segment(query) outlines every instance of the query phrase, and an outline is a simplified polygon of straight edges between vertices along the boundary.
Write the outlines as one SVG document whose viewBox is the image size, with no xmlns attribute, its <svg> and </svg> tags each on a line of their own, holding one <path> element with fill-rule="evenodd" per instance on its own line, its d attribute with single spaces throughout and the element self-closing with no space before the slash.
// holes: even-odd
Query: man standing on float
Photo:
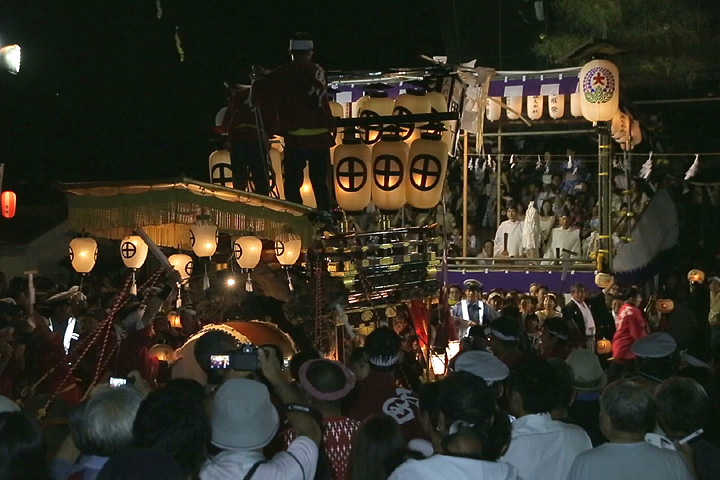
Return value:
<svg viewBox="0 0 720 480">
<path fill-rule="evenodd" d="M 313 53 L 313 41 L 305 34 L 296 34 L 290 41 L 289 51 L 292 61 L 276 69 L 257 81 L 263 83 L 263 92 L 267 92 L 268 98 L 276 111 L 280 134 L 284 137 L 285 143 L 284 172 L 284 190 L 286 199 L 295 203 L 302 204 L 300 191 L 303 181 L 305 165 L 309 162 L 309 173 L 318 209 L 326 211 L 330 210 L 330 197 L 328 181 L 328 174 L 330 166 L 330 148 L 334 143 L 330 132 L 333 127 L 333 118 L 327 97 L 327 82 L 324 69 L 311 61 Z M 267 72 L 259 66 L 254 66 L 253 72 L 257 77 Z"/>
</svg>

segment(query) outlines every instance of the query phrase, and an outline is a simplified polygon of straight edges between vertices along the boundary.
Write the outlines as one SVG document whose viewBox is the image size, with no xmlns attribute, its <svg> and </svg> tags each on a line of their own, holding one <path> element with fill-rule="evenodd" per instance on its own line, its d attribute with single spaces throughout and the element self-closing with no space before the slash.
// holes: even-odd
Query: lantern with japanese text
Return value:
<svg viewBox="0 0 720 480">
<path fill-rule="evenodd" d="M 565 112 L 565 96 L 561 94 L 552 94 L 548 96 L 548 113 L 550 117 L 554 119 L 558 119 L 563 117 Z"/>
<path fill-rule="evenodd" d="M 353 129 L 347 129 L 344 135 L 342 144 L 337 146 L 334 152 L 334 183 L 336 200 L 341 209 L 348 211 L 359 211 L 365 209 L 370 202 L 372 190 L 371 178 L 372 160 L 370 147 L 364 144 L 360 138 L 355 135 L 357 131 Z"/>
<path fill-rule="evenodd" d="M 615 134 L 612 134 L 612 126 L 611 129 L 611 133 L 614 140 L 621 144 L 626 144 L 630 139 L 630 132 L 631 120 L 630 116 L 620 111 L 619 119 L 617 115 L 613 119 L 618 118 L 617 130 Z"/>
<path fill-rule="evenodd" d="M 132 281 L 130 289 L 130 294 L 137 295 L 137 290 L 135 278 L 135 271 L 142 267 L 142 266 L 146 260 L 148 252 L 148 246 L 140 236 L 132 235 L 122 239 L 120 245 L 120 252 L 122 260 L 126 267 L 131 269 L 132 273 Z"/>
<path fill-rule="evenodd" d="M 500 102 L 502 101 L 502 97 L 488 97 L 486 105 L 486 118 L 490 121 L 494 122 L 499 120 L 501 116 L 502 111 L 502 107 Z"/>
<path fill-rule="evenodd" d="M 400 209 L 406 202 L 405 180 L 407 175 L 407 166 L 409 150 L 407 143 L 403 142 L 397 127 L 389 126 L 383 129 L 381 140 L 372 147 L 373 176 L 372 189 L 372 200 L 380 210 L 391 211 Z"/>
<path fill-rule="evenodd" d="M 619 107 L 619 76 L 617 67 L 612 63 L 606 60 L 594 60 L 585 64 L 578 75 L 581 109 L 584 118 L 591 122 L 610 121 Z"/>
<path fill-rule="evenodd" d="M 430 101 L 427 97 L 425 90 L 419 89 L 411 89 L 397 97 L 394 104 L 393 115 L 406 115 L 431 113 L 431 105 Z M 420 136 L 420 132 L 416 132 L 415 127 L 422 125 L 419 123 L 415 124 L 409 123 L 401 125 L 404 129 L 408 129 L 402 134 L 402 139 L 410 143 Z"/>
<path fill-rule="evenodd" d="M 419 209 L 429 209 L 434 207 L 439 203 L 443 188 L 447 168 L 448 152 L 447 146 L 442 141 L 441 131 L 445 128 L 440 124 L 434 125 L 431 124 L 420 128 L 425 129 L 420 138 L 414 141 L 410 147 L 408 159 L 408 177 L 405 183 L 407 204 Z"/>
<path fill-rule="evenodd" d="M 288 285 L 290 292 L 294 290 L 289 272 L 289 268 L 297 262 L 302 248 L 302 243 L 301 239 L 297 234 L 291 233 L 283 233 L 276 238 L 275 245 L 275 254 L 279 262 L 287 272 Z"/>
<path fill-rule="evenodd" d="M 250 271 L 258 266 L 262 252 L 262 241 L 256 236 L 243 236 L 235 240 L 233 247 L 233 251 L 234 257 L 238 264 L 241 268 L 247 270 L 246 291 L 250 292 L 253 291 Z"/>
<path fill-rule="evenodd" d="M 529 119 L 533 120 L 537 120 L 541 118 L 543 114 L 544 101 L 544 97 L 541 95 L 531 95 L 527 97 L 527 115 Z"/>
<path fill-rule="evenodd" d="M 210 182 L 213 184 L 229 188 L 233 188 L 232 170 L 230 153 L 227 149 L 213 151 L 209 157 L 209 166 Z"/>
<path fill-rule="evenodd" d="M 69 254 L 72 266 L 77 273 L 86 274 L 92 270 L 97 260 L 98 250 L 97 242 L 93 238 L 87 237 L 79 237 L 72 240 L 69 245 Z"/>
<path fill-rule="evenodd" d="M 512 96 L 510 97 L 506 97 L 506 104 L 509 108 L 507 110 L 507 118 L 513 120 L 519 119 L 522 112 L 522 104 L 523 96 Z"/>
<path fill-rule="evenodd" d="M 387 92 L 371 90 L 366 92 L 366 96 L 362 97 L 358 102 L 358 117 L 367 117 L 388 116 L 393 114 L 394 100 L 388 97 Z M 373 144 L 379 140 L 380 133 L 378 129 L 362 127 L 360 130 L 363 142 L 367 144 Z M 381 126 L 377 125 L 378 128 Z"/>
<path fill-rule="evenodd" d="M 581 92 L 575 92 L 570 95 L 570 112 L 572 116 L 577 118 L 582 117 L 581 98 Z"/>
<path fill-rule="evenodd" d="M 14 217 L 16 213 L 17 197 L 15 193 L 11 191 L 4 191 L 0 196 L 0 209 L 2 213 L 2 216 L 9 219 Z"/>
<path fill-rule="evenodd" d="M 191 256 L 184 254 L 174 254 L 167 258 L 171 265 L 180 275 L 182 281 L 184 282 L 188 280 L 192 275 L 193 271 L 193 261 Z"/>
</svg>

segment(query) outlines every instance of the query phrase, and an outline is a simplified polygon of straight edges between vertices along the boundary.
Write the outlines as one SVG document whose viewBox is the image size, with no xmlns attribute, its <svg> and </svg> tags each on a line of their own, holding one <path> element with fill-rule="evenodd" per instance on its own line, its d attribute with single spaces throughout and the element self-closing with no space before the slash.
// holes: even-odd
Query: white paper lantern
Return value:
<svg viewBox="0 0 720 480">
<path fill-rule="evenodd" d="M 444 113 L 448 111 L 447 100 L 444 94 L 440 92 L 435 91 L 426 93 L 431 105 L 431 113 Z M 442 134 L 442 140 L 450 151 L 451 150 L 453 138 L 454 136 L 452 130 L 452 122 L 448 121 L 443 121 L 442 124 L 445 129 Z"/>
<path fill-rule="evenodd" d="M 344 118 L 344 114 L 345 110 L 342 104 L 334 101 L 330 101 L 329 104 L 331 112 L 334 117 L 340 118 Z M 344 130 L 343 128 L 339 128 L 334 131 L 334 136 L 341 135 Z"/>
<path fill-rule="evenodd" d="M 304 177 L 303 182 L 300 189 L 301 198 L 304 205 L 312 208 L 316 208 L 317 204 L 312 183 L 310 179 L 309 172 L 309 165 L 306 165 L 303 171 L 304 173 Z"/>
<path fill-rule="evenodd" d="M 213 224 L 209 215 L 198 215 L 196 222 L 190 229 L 190 236 L 192 249 L 198 257 L 211 257 L 215 252 L 217 248 L 218 236 L 218 231 L 217 226 Z"/>
<path fill-rule="evenodd" d="M 532 95 L 527 97 L 527 113 L 528 117 L 532 120 L 537 120 L 541 118 L 543 113 L 544 97 L 540 95 Z"/>
<path fill-rule="evenodd" d="M 77 273 L 85 274 L 90 272 L 96 263 L 98 252 L 97 242 L 92 238 L 86 237 L 72 239 L 69 245 L 69 254 L 72 266 Z"/>
<path fill-rule="evenodd" d="M 360 211 L 366 208 L 370 202 L 372 189 L 372 161 L 370 147 L 356 137 L 350 137 L 346 134 L 343 143 L 337 146 L 334 152 L 334 186 L 336 199 L 341 209 L 348 211 Z"/>
<path fill-rule="evenodd" d="M 174 254 L 167 258 L 169 262 L 176 271 L 180 274 L 182 281 L 186 281 L 192 276 L 193 270 L 193 261 L 191 256 L 184 254 Z"/>
<path fill-rule="evenodd" d="M 256 268 L 260 260 L 262 249 L 262 241 L 258 238 L 254 236 L 244 236 L 235 240 L 233 252 L 236 260 L 241 268 L 248 269 L 252 269 Z"/>
<path fill-rule="evenodd" d="M 580 98 L 582 93 L 577 92 L 570 95 L 570 111 L 572 116 L 578 118 L 583 116 L 582 113 L 581 102 Z"/>
<path fill-rule="evenodd" d="M 367 117 L 388 116 L 393 114 L 394 100 L 388 97 L 386 91 L 370 91 L 358 101 L 358 108 L 357 117 Z M 373 144 L 379 140 L 380 132 L 377 130 L 360 127 L 361 135 L 365 144 Z"/>
<path fill-rule="evenodd" d="M 384 132 L 381 140 L 372 147 L 373 170 L 372 181 L 372 198 L 375 205 L 381 210 L 392 211 L 400 209 L 406 202 L 406 189 L 405 184 L 407 176 L 407 168 L 409 149 L 407 143 L 401 141 L 400 137 L 389 132 Z"/>
<path fill-rule="evenodd" d="M 422 134 L 421 138 L 413 142 L 409 150 L 408 171 L 408 178 L 405 182 L 407 203 L 415 208 L 424 209 L 434 208 L 439 203 L 442 193 L 447 168 L 448 150 L 440 135 L 427 132 Z"/>
<path fill-rule="evenodd" d="M 405 115 L 431 113 L 431 104 L 424 90 L 408 90 L 407 92 L 400 95 L 396 98 L 393 111 L 393 115 Z M 422 125 L 422 123 L 403 125 L 403 128 L 409 129 L 401 135 L 405 141 L 409 144 L 416 139 L 420 137 L 420 132 L 415 127 Z"/>
<path fill-rule="evenodd" d="M 502 111 L 501 101 L 501 97 L 488 97 L 486 105 L 486 118 L 490 121 L 497 121 L 500 119 Z"/>
<path fill-rule="evenodd" d="M 616 66 L 607 60 L 593 60 L 583 66 L 578 76 L 579 88 L 581 94 L 580 101 L 583 117 L 592 122 L 610 121 L 619 107 L 619 74 Z"/>
<path fill-rule="evenodd" d="M 621 112 L 619 116 L 617 130 L 613 137 L 616 141 L 622 144 L 627 143 L 630 139 L 630 134 L 631 118 L 626 114 Z"/>
<path fill-rule="evenodd" d="M 148 246 L 142 238 L 136 235 L 132 235 L 123 238 L 120 244 L 120 252 L 122 260 L 126 267 L 132 269 L 140 269 L 146 260 L 148 252 Z"/>
<path fill-rule="evenodd" d="M 214 151 L 209 157 L 209 177 L 212 184 L 229 188 L 233 188 L 232 173 L 231 159 L 229 151 L 225 149 Z"/>
<path fill-rule="evenodd" d="M 563 117 L 565 112 L 565 96 L 560 94 L 555 94 L 551 95 L 548 95 L 548 112 L 550 117 L 554 119 L 558 119 Z"/>
<path fill-rule="evenodd" d="M 512 97 L 506 97 L 506 102 L 505 102 L 507 106 L 514 110 L 514 112 L 508 109 L 507 112 L 507 118 L 512 120 L 516 120 L 520 118 L 520 114 L 522 113 L 522 104 L 523 96 L 514 96 Z"/>
<path fill-rule="evenodd" d="M 0 48 L 0 68 L 7 71 L 12 74 L 16 74 L 19 72 L 21 63 L 21 47 L 17 45 L 7 45 L 7 46 Z"/>
<path fill-rule="evenodd" d="M 297 261 L 301 252 L 302 242 L 298 235 L 291 233 L 287 233 L 277 236 L 275 244 L 275 253 L 279 263 L 284 266 L 289 266 L 294 265 Z"/>
</svg>

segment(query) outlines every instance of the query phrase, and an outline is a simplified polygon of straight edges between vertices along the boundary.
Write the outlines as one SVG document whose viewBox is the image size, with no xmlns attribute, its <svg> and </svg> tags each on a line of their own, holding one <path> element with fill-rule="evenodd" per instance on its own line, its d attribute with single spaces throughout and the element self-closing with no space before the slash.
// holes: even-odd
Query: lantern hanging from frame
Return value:
<svg viewBox="0 0 720 480">
<path fill-rule="evenodd" d="M 333 117 L 344 118 L 344 109 L 343 105 L 335 101 L 329 101 L 330 110 Z M 333 138 L 335 138 L 338 134 L 342 134 L 344 128 L 338 128 L 333 132 Z"/>
<path fill-rule="evenodd" d="M 289 289 L 292 293 L 294 289 L 289 272 L 290 267 L 296 263 L 300 255 L 302 247 L 302 242 L 300 237 L 296 234 L 289 232 L 278 235 L 275 241 L 275 254 L 278 261 L 286 271 L 287 275 Z"/>
<path fill-rule="evenodd" d="M 549 116 L 553 119 L 558 119 L 563 117 L 565 113 L 565 95 L 559 94 L 552 94 L 547 96 L 548 106 L 548 112 Z"/>
<path fill-rule="evenodd" d="M 442 142 L 441 132 L 445 129 L 442 124 L 431 124 L 418 128 L 423 132 L 420 138 L 414 141 L 409 149 L 407 179 L 405 183 L 407 204 L 419 209 L 432 209 L 439 203 L 442 193 L 447 168 L 448 156 L 448 150 L 446 144 Z"/>
<path fill-rule="evenodd" d="M 250 273 L 259 263 L 262 252 L 262 241 L 257 237 L 250 235 L 246 235 L 235 240 L 233 247 L 233 251 L 234 257 L 240 267 L 247 272 L 246 286 L 246 291 L 253 292 L 252 281 Z"/>
<path fill-rule="evenodd" d="M 217 150 L 210 154 L 209 159 L 209 177 L 212 184 L 228 188 L 233 188 L 234 186 L 233 181 L 231 159 L 229 151 L 225 149 Z"/>
<path fill-rule="evenodd" d="M 194 252 L 198 257 L 210 259 L 217 249 L 218 237 L 218 231 L 217 226 L 213 224 L 210 215 L 206 214 L 199 214 L 196 219 L 196 223 L 190 227 L 190 235 L 191 245 Z M 203 279 L 203 290 L 209 290 L 209 279 L 207 273 L 207 263 L 205 263 L 205 271 Z"/>
<path fill-rule="evenodd" d="M 389 125 L 383 129 L 381 140 L 372 147 L 372 162 L 373 167 L 372 178 L 372 198 L 374 203 L 380 210 L 389 211 L 395 211 L 401 208 L 406 202 L 406 192 L 405 183 L 407 175 L 407 166 L 409 150 L 407 143 L 403 142 L 398 126 Z"/>
<path fill-rule="evenodd" d="M 448 110 L 448 103 L 447 99 L 443 93 L 435 91 L 426 93 L 431 105 L 431 113 L 446 113 Z M 442 139 L 449 151 L 452 149 L 453 133 L 451 129 L 452 126 L 450 121 L 443 121 L 442 124 L 444 128 L 442 132 Z M 420 135 L 422 137 L 422 131 Z"/>
<path fill-rule="evenodd" d="M 494 122 L 499 120 L 501 116 L 502 110 L 501 102 L 503 98 L 499 97 L 488 97 L 486 105 L 486 117 L 489 121 Z"/>
<path fill-rule="evenodd" d="M 506 105 L 510 108 L 508 108 L 506 113 L 508 119 L 513 120 L 519 119 L 522 111 L 523 96 L 510 96 L 506 98 Z"/>
<path fill-rule="evenodd" d="M 73 267 L 75 271 L 83 276 L 87 275 L 93 268 L 97 260 L 98 252 L 97 242 L 92 237 L 79 237 L 72 240 L 69 245 L 69 256 Z M 82 278 L 80 288 L 82 288 Z"/>
<path fill-rule="evenodd" d="M 388 97 L 387 92 L 380 90 L 372 90 L 367 92 L 358 102 L 358 109 L 357 116 L 362 118 L 366 117 L 389 116 L 393 114 L 394 104 L 394 100 Z M 360 132 L 364 143 L 369 144 L 373 144 L 379 141 L 380 133 L 379 129 L 380 125 L 375 128 L 361 127 Z"/>
<path fill-rule="evenodd" d="M 363 143 L 357 135 L 358 131 L 354 129 L 347 129 L 343 136 L 342 144 L 338 145 L 334 152 L 334 186 L 336 199 L 341 209 L 348 211 L 360 211 L 366 208 L 370 202 L 372 190 L 371 177 L 372 160 L 370 147 Z"/>
<path fill-rule="evenodd" d="M 174 311 L 170 311 L 167 315 L 168 322 L 170 327 L 173 328 L 182 328 L 181 318 L 179 313 L 178 312 L 173 310 Z"/>
<path fill-rule="evenodd" d="M 397 97 L 394 104 L 393 115 L 407 115 L 431 113 L 431 106 L 430 101 L 427 97 L 425 90 L 421 89 L 410 89 Z M 408 123 L 401 125 L 407 130 L 402 133 L 402 140 L 410 143 L 420 136 L 420 133 L 416 131 L 415 127 L 421 124 Z"/>
<path fill-rule="evenodd" d="M 171 265 L 180 275 L 182 284 L 186 285 L 193 272 L 193 261 L 191 256 L 184 254 L 173 254 L 167 259 Z M 182 286 L 179 282 L 176 286 L 177 288 L 177 292 L 176 307 L 179 308 L 182 306 Z"/>
<path fill-rule="evenodd" d="M 17 197 L 15 193 L 11 191 L 4 191 L 0 196 L 0 211 L 2 212 L 2 216 L 9 219 L 14 217 L 16 213 Z"/>
<path fill-rule="evenodd" d="M 671 313 L 674 309 L 674 301 L 670 299 L 659 299 L 655 302 L 656 310 L 660 313 L 664 314 Z"/>
<path fill-rule="evenodd" d="M 317 204 L 315 195 L 309 172 L 309 165 L 306 165 L 303 171 L 303 182 L 300 189 L 301 198 L 304 205 L 312 208 L 316 208 Z"/>
<path fill-rule="evenodd" d="M 538 120 L 542 117 L 543 113 L 544 103 L 544 97 L 541 95 L 528 95 L 527 98 L 527 115 L 529 119 L 534 120 Z"/>
<path fill-rule="evenodd" d="M 582 112 L 584 118 L 591 122 L 610 121 L 615 114 L 619 106 L 619 75 L 617 67 L 612 63 L 606 60 L 592 60 L 583 66 L 578 76 L 580 96 L 580 104 Z"/>
<path fill-rule="evenodd" d="M 570 110 L 571 116 L 578 118 L 582 117 L 581 98 L 581 92 L 575 92 L 570 95 Z"/>
<path fill-rule="evenodd" d="M 640 123 L 638 120 L 632 120 L 631 126 L 630 130 L 631 136 L 630 140 L 633 146 L 639 145 L 642 141 L 642 133 Z"/>
<path fill-rule="evenodd" d="M 140 236 L 132 235 L 122 239 L 120 243 L 120 252 L 121 258 L 126 267 L 131 269 L 132 280 L 131 283 L 130 292 L 133 296 L 137 294 L 137 288 L 135 276 L 137 270 L 142 267 L 142 266 L 146 260 L 148 252 L 148 246 Z"/>
</svg>

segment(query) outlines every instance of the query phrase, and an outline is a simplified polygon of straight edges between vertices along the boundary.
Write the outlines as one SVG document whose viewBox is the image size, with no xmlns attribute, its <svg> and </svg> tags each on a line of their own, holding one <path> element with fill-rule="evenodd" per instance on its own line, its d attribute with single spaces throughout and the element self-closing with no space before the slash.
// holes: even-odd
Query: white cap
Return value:
<svg viewBox="0 0 720 480">
<path fill-rule="evenodd" d="M 504 380 L 509 376 L 509 368 L 492 353 L 480 350 L 471 350 L 458 355 L 455 361 L 455 371 L 458 372 L 464 371 L 470 373 L 483 379 L 486 383 L 491 384 Z"/>
</svg>

